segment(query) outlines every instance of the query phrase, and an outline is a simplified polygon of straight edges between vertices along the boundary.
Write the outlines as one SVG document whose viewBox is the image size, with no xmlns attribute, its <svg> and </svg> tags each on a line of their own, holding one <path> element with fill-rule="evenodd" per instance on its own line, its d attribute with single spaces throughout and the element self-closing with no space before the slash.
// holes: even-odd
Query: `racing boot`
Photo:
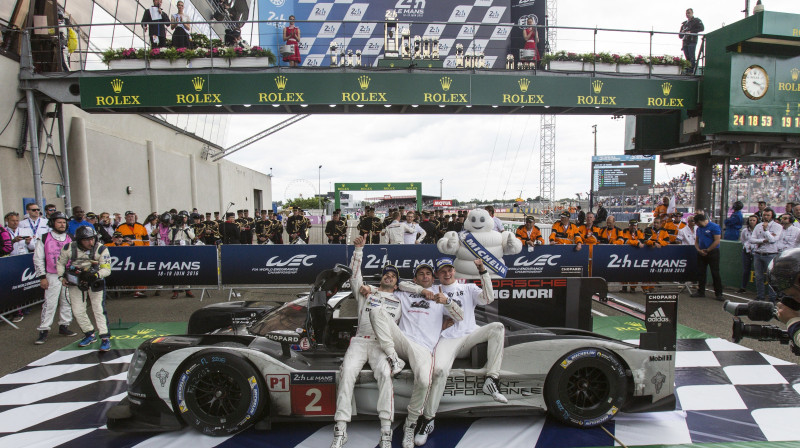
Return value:
<svg viewBox="0 0 800 448">
<path fill-rule="evenodd" d="M 380 440 L 377 448 L 392 448 L 392 431 L 391 427 L 382 427 L 381 432 Z"/>
<path fill-rule="evenodd" d="M 342 421 L 336 423 L 334 427 L 334 437 L 330 448 L 340 448 L 344 446 L 347 442 L 346 423 Z"/>
<path fill-rule="evenodd" d="M 433 432 L 434 428 L 434 418 L 428 419 L 423 416 L 418 423 L 418 429 L 416 433 L 414 438 L 414 442 L 416 446 L 423 446 L 427 441 L 429 435 Z"/>
<path fill-rule="evenodd" d="M 390 366 L 391 374 L 393 377 L 399 374 L 405 366 L 405 362 L 397 356 L 396 352 L 386 358 Z"/>
<path fill-rule="evenodd" d="M 69 329 L 70 328 L 66 325 L 59 325 L 59 334 L 66 337 L 70 337 L 77 336 L 77 333 Z"/>
<path fill-rule="evenodd" d="M 499 388 L 498 380 L 490 376 L 487 376 L 484 384 L 482 389 L 485 394 L 489 395 L 497 402 L 504 404 L 508 402 L 506 397 L 500 393 Z"/>
<path fill-rule="evenodd" d="M 414 442 L 417 423 L 414 421 L 410 421 L 407 417 L 403 430 L 404 430 L 402 442 L 402 448 L 414 448 L 415 444 Z"/>
</svg>

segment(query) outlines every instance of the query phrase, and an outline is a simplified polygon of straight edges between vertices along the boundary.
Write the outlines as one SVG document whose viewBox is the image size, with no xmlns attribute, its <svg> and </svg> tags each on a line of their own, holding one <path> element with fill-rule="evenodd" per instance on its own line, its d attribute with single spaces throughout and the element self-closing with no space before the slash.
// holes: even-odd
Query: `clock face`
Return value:
<svg viewBox="0 0 800 448">
<path fill-rule="evenodd" d="M 769 78 L 765 69 L 757 65 L 752 65 L 745 70 L 742 76 L 742 88 L 745 95 L 750 99 L 757 100 L 763 97 L 767 92 L 769 85 Z"/>
</svg>

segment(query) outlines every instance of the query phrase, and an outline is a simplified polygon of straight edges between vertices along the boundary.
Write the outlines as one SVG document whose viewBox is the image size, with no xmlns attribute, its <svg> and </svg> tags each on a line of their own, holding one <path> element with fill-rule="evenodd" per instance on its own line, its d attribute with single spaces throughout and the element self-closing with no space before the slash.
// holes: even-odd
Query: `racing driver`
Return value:
<svg viewBox="0 0 800 448">
<path fill-rule="evenodd" d="M 458 320 L 451 326 L 442 331 L 441 336 L 435 347 L 433 373 L 430 390 L 424 406 L 424 412 L 413 442 L 418 446 L 424 445 L 434 428 L 434 419 L 444 392 L 450 370 L 455 359 L 467 356 L 474 345 L 488 341 L 486 372 L 486 378 L 482 389 L 484 393 L 500 403 L 507 403 L 507 398 L 500 393 L 498 380 L 502 361 L 505 328 L 500 322 L 493 322 L 480 327 L 476 324 L 474 310 L 477 305 L 489 305 L 494 299 L 491 278 L 480 257 L 474 260 L 481 282 L 481 289 L 473 283 L 457 283 L 452 259 L 445 257 L 436 260 L 436 275 L 441 285 L 441 290 L 448 300 L 458 303 L 463 313 L 463 319 Z"/>
<path fill-rule="evenodd" d="M 404 428 L 402 448 L 413 448 L 417 422 L 422 412 L 430 387 L 431 381 L 432 354 L 439 339 L 446 311 L 454 321 L 460 321 L 463 314 L 457 302 L 448 298 L 443 294 L 433 294 L 433 267 L 426 263 L 420 263 L 414 269 L 414 283 L 402 282 L 399 291 L 394 294 L 400 299 L 402 309 L 399 326 L 392 319 L 385 309 L 376 309 L 371 315 L 371 322 L 381 346 L 390 359 L 396 359 L 399 355 L 408 360 L 414 375 L 414 383 L 408 407 L 408 413 Z"/>
<path fill-rule="evenodd" d="M 378 385 L 378 396 L 377 409 L 381 424 L 379 448 L 391 448 L 393 415 L 394 411 L 393 400 L 392 373 L 398 373 L 403 367 L 403 362 L 396 358 L 388 358 L 377 341 L 370 320 L 370 310 L 381 309 L 395 322 L 400 318 L 400 302 L 394 295 L 399 276 L 397 268 L 391 265 L 384 266 L 379 288 L 375 291 L 367 294 L 362 293 L 363 278 L 360 272 L 365 241 L 363 235 L 354 239 L 355 248 L 351 262 L 352 275 L 350 281 L 357 302 L 358 316 L 357 334 L 351 338 L 340 369 L 338 391 L 336 404 L 334 436 L 331 448 L 341 448 L 347 441 L 346 427 L 351 418 L 353 395 L 355 381 L 365 363 L 369 362 Z"/>
</svg>

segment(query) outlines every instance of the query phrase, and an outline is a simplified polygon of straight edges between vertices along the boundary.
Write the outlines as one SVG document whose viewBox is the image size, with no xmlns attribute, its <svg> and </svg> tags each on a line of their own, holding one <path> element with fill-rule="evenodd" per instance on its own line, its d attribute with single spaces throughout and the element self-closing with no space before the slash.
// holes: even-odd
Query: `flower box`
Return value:
<svg viewBox="0 0 800 448">
<path fill-rule="evenodd" d="M 152 59 L 149 61 L 151 69 L 179 69 L 186 68 L 186 61 L 181 59 L 173 62 L 167 59 Z"/>
<path fill-rule="evenodd" d="M 674 65 L 652 65 L 652 74 L 669 75 L 681 75 L 681 67 Z"/>
<path fill-rule="evenodd" d="M 268 57 L 240 57 L 238 58 L 233 58 L 229 59 L 230 68 L 260 67 L 270 67 L 270 62 Z"/>
<path fill-rule="evenodd" d="M 617 72 L 617 64 L 614 63 L 596 62 L 594 64 L 590 63 L 585 63 L 584 68 L 585 71 L 591 71 L 593 68 L 595 72 L 601 73 L 613 73 Z"/>
<path fill-rule="evenodd" d="M 553 71 L 582 71 L 584 63 L 580 61 L 559 61 L 553 60 L 549 62 L 549 69 Z"/>
<path fill-rule="evenodd" d="M 196 58 L 189 61 L 187 68 L 209 68 L 215 66 L 221 66 L 225 64 L 225 62 L 218 58 L 214 59 L 210 58 Z"/>
<path fill-rule="evenodd" d="M 145 68 L 145 61 L 141 59 L 120 59 L 116 60 L 112 60 L 108 62 L 108 66 L 110 70 L 124 70 L 141 69 Z"/>
<path fill-rule="evenodd" d="M 641 74 L 649 74 L 649 66 L 642 64 L 618 64 L 618 73 Z"/>
</svg>

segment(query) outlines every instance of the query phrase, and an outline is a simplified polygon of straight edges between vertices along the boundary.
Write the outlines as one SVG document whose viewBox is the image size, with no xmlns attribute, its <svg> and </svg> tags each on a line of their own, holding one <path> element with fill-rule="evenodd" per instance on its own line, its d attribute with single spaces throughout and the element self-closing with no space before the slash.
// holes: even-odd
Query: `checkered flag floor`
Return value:
<svg viewBox="0 0 800 448">
<path fill-rule="evenodd" d="M 196 448 L 222 446 L 297 447 L 317 448 L 329 446 L 333 424 L 319 423 L 276 424 L 269 432 L 251 430 L 229 437 L 208 437 L 191 430 L 158 434 L 114 434 L 105 428 L 105 412 L 126 395 L 126 373 L 134 350 L 114 350 L 107 352 L 73 350 L 56 352 L 0 379 L 0 446 L 7 447 L 191 447 Z M 777 446 L 771 442 L 800 440 L 796 425 L 800 418 L 800 366 L 743 347 L 721 339 L 678 339 L 675 382 L 679 409 L 672 412 L 622 414 L 604 427 L 627 446 L 709 443 L 762 442 L 764 447 Z M 615 441 L 601 428 L 579 429 L 562 426 L 541 414 L 509 418 L 439 419 L 427 445 L 435 448 L 450 447 L 574 447 L 615 446 Z M 348 428 L 348 448 L 374 448 L 378 439 L 378 427 L 375 421 L 353 422 Z M 395 446 L 399 446 L 402 433 L 400 417 L 395 428 Z M 781 446 L 800 446 L 793 443 Z"/>
</svg>

